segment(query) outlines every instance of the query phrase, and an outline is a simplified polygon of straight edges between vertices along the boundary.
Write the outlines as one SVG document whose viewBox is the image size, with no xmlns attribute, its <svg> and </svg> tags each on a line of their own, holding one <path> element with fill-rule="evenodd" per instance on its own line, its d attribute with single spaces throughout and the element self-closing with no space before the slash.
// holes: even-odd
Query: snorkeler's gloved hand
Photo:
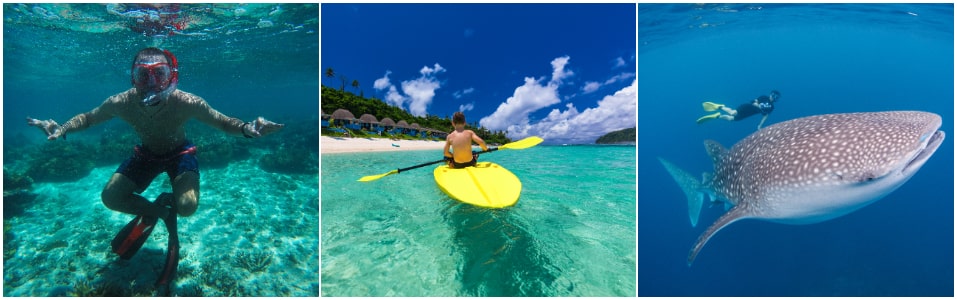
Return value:
<svg viewBox="0 0 957 300">
<path fill-rule="evenodd" d="M 249 137 L 259 137 L 273 133 L 283 128 L 285 124 L 280 124 L 272 122 L 267 120 L 262 117 L 258 117 L 255 121 L 245 123 L 243 129 L 243 133 Z"/>
<path fill-rule="evenodd" d="M 58 138 L 62 135 L 64 131 L 60 125 L 52 119 L 46 120 L 40 120 L 27 117 L 27 125 L 37 127 L 44 131 L 48 138 L 48 140 L 54 140 Z"/>
</svg>

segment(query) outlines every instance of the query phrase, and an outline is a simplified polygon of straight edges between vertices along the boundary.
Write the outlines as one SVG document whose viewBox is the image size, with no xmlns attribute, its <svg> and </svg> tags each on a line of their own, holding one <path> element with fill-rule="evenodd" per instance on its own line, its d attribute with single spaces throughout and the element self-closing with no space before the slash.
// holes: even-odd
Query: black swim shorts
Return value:
<svg viewBox="0 0 957 300">
<path fill-rule="evenodd" d="M 118 168 L 115 173 L 120 173 L 133 180 L 137 187 L 137 193 L 143 192 L 160 173 L 165 171 L 169 177 L 171 181 L 181 174 L 190 171 L 199 174 L 198 169 L 198 163 L 196 157 L 196 148 L 192 143 L 188 142 L 171 153 L 160 155 L 154 154 L 140 145 L 135 146 L 133 155 L 121 164 Z"/>
</svg>

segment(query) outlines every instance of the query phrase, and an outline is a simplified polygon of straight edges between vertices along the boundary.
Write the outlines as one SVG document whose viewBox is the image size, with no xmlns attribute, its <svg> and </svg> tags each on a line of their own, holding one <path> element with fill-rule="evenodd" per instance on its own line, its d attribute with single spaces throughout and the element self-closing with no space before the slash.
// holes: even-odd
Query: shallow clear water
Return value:
<svg viewBox="0 0 957 300">
<path fill-rule="evenodd" d="M 632 146 L 539 146 L 523 150 L 505 150 L 481 155 L 480 161 L 493 161 L 512 171 L 523 183 L 522 195 L 514 207 L 496 210 L 479 208 L 457 202 L 440 191 L 433 180 L 431 166 L 388 176 L 373 182 L 356 182 L 360 177 L 436 160 L 441 153 L 433 151 L 349 154 L 326 154 L 321 156 L 321 202 L 322 296 L 635 296 L 635 162 L 636 148 Z"/>
<path fill-rule="evenodd" d="M 259 116 L 288 125 L 276 135 L 252 140 L 229 136 L 196 121 L 187 124 L 187 137 L 197 144 L 200 163 L 200 205 L 195 215 L 178 218 L 181 259 L 173 293 L 183 296 L 318 296 L 318 211 L 318 5 L 292 4 L 190 4 L 174 5 L 183 22 L 173 35 L 148 35 L 131 29 L 150 9 L 146 5 L 68 4 L 4 4 L 3 121 L 4 174 L 22 174 L 34 165 L 55 159 L 89 162 L 88 158 L 96 157 L 95 166 L 81 177 L 57 182 L 38 179 L 26 190 L 4 190 L 3 296 L 50 296 L 75 295 L 84 284 L 105 295 L 151 295 L 165 259 L 167 232 L 161 224 L 134 258 L 124 262 L 111 252 L 109 241 L 133 216 L 106 209 L 100 199 L 100 192 L 120 163 L 132 154 L 132 146 L 139 142 L 125 123 L 115 119 L 58 141 L 48 142 L 38 129 L 25 126 L 24 117 L 51 118 L 62 124 L 72 116 L 91 110 L 112 95 L 130 88 L 130 62 L 137 51 L 151 45 L 171 50 L 180 61 L 180 89 L 203 97 L 212 107 L 229 116 L 249 120 Z M 266 158 L 301 154 L 300 164 L 312 167 L 312 172 L 278 172 L 265 170 L 259 162 Z M 165 175 L 159 175 L 142 195 L 150 199 L 171 188 Z M 240 258 L 245 253 L 265 258 L 265 269 L 252 268 Z M 73 167 L 54 168 L 55 173 L 71 173 Z"/>
</svg>

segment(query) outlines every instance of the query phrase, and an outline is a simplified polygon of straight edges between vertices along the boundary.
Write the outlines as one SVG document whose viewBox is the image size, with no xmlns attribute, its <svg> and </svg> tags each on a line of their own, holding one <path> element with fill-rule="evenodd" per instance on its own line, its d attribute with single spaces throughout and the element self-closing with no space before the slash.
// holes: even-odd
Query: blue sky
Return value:
<svg viewBox="0 0 957 300">
<path fill-rule="evenodd" d="M 492 130 L 507 130 L 509 138 L 518 139 L 533 135 L 541 136 L 549 143 L 590 143 L 607 132 L 636 126 L 637 103 L 636 52 L 636 4 L 321 4 L 321 47 L 320 60 L 323 84 L 337 89 L 340 85 L 339 79 L 324 77 L 327 67 L 348 78 L 346 90 L 356 92 L 350 85 L 353 80 L 358 80 L 365 97 L 374 96 L 416 115 L 450 116 L 457 111 L 463 111 L 469 123 L 476 122 Z"/>
</svg>

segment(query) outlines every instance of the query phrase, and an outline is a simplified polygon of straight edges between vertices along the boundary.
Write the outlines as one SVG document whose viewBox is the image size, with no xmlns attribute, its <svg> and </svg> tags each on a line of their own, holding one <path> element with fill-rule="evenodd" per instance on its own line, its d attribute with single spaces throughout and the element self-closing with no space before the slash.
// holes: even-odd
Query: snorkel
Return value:
<svg viewBox="0 0 957 300">
<path fill-rule="evenodd" d="M 178 81 L 178 62 L 175 56 L 169 50 L 163 50 L 161 52 L 166 59 L 167 63 L 152 61 L 153 62 L 140 61 L 138 56 L 131 70 L 131 81 L 135 88 L 140 92 L 146 92 L 141 103 L 147 106 L 153 106 L 157 105 L 163 100 L 167 99 L 176 88 Z M 148 51 L 159 52 L 160 50 L 156 48 L 147 48 L 140 52 Z"/>
</svg>

